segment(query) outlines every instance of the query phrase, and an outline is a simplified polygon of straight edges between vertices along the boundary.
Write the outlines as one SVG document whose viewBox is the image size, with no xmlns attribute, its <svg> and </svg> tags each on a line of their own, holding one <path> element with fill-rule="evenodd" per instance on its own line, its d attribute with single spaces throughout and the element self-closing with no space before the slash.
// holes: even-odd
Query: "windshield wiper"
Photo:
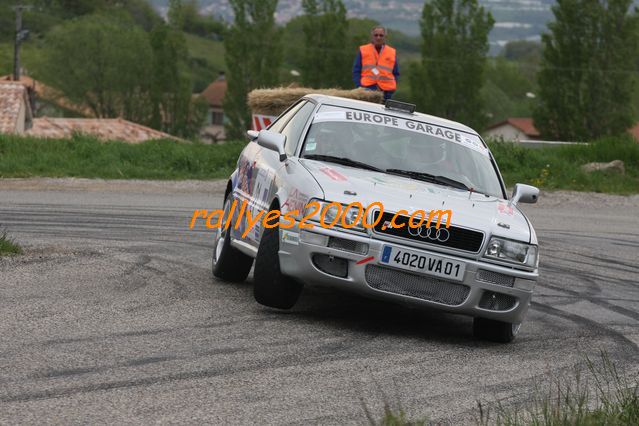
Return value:
<svg viewBox="0 0 639 426">
<path fill-rule="evenodd" d="M 398 169 L 387 169 L 385 173 L 400 175 L 409 177 L 429 182 L 441 184 L 468 191 L 471 189 L 463 183 L 447 177 L 438 175 L 434 175 L 427 173 L 423 172 L 413 171 Z"/>
<path fill-rule="evenodd" d="M 384 172 L 384 170 L 368 164 L 350 159 L 345 157 L 339 157 L 327 155 L 312 154 L 302 157 L 303 159 L 307 159 L 323 161 L 331 162 L 343 165 L 355 167 L 375 171 L 380 172 Z"/>
</svg>

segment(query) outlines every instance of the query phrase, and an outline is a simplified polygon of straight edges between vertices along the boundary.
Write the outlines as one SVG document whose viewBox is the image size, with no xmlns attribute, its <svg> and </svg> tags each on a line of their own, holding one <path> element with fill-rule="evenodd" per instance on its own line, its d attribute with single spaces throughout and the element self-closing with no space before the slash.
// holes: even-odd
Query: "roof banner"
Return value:
<svg viewBox="0 0 639 426">
<path fill-rule="evenodd" d="M 488 151 L 478 136 L 429 123 L 388 115 L 376 113 L 352 110 L 346 111 L 326 111 L 315 114 L 313 123 L 328 122 L 352 122 L 391 127 L 423 134 L 439 138 L 451 142 L 463 145 L 488 157 Z"/>
</svg>

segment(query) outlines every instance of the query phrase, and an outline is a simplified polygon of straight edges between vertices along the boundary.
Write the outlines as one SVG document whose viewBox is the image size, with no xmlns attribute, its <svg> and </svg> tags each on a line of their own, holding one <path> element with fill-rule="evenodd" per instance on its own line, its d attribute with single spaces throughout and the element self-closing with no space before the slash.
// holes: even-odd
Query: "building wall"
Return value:
<svg viewBox="0 0 639 426">
<path fill-rule="evenodd" d="M 494 128 L 484 133 L 485 139 L 494 138 L 502 138 L 507 141 L 513 141 L 526 140 L 530 138 L 522 132 L 520 130 L 509 124 L 504 124 L 504 125 Z"/>
<path fill-rule="evenodd" d="M 16 134 L 20 134 L 24 133 L 25 129 L 26 117 L 26 106 L 24 102 L 20 102 L 20 107 L 17 119 L 16 128 Z"/>
<path fill-rule="evenodd" d="M 206 122 L 206 125 L 224 125 L 224 113 L 222 108 L 210 106 L 209 109 Z"/>
</svg>

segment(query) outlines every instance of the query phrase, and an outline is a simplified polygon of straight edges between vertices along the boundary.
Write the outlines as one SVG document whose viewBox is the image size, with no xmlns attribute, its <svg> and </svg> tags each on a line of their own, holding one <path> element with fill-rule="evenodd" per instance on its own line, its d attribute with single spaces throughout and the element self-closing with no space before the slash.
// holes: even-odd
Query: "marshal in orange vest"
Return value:
<svg viewBox="0 0 639 426">
<path fill-rule="evenodd" d="M 396 81 L 393 72 L 396 61 L 396 50 L 388 45 L 384 45 L 379 53 L 373 44 L 369 44 L 360 46 L 360 51 L 362 59 L 362 65 L 361 78 L 360 82 L 361 86 L 368 86 L 377 85 L 382 91 L 392 91 L 396 90 Z"/>
</svg>

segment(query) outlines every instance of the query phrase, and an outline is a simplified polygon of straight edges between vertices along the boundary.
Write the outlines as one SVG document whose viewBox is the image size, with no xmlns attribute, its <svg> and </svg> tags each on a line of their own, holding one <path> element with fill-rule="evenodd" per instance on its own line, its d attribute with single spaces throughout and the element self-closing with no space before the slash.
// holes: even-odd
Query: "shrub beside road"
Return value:
<svg viewBox="0 0 639 426">
<path fill-rule="evenodd" d="M 0 256 L 10 254 L 21 254 L 22 250 L 20 246 L 11 239 L 8 235 L 6 231 L 0 228 Z"/>
</svg>

